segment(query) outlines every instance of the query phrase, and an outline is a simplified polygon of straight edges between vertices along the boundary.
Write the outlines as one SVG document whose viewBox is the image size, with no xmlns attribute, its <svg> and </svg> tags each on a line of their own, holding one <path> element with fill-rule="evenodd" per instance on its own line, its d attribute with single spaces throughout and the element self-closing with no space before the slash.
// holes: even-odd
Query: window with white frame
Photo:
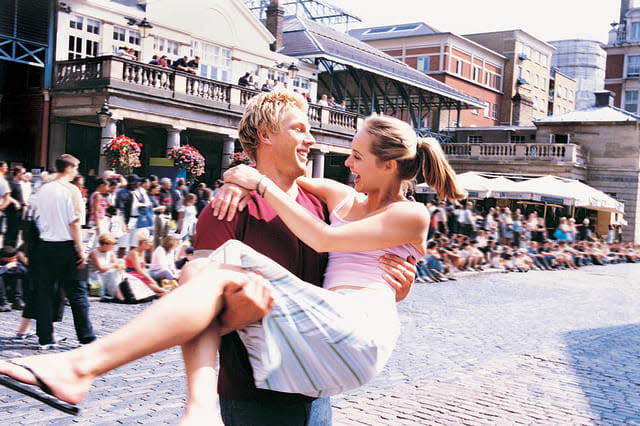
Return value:
<svg viewBox="0 0 640 426">
<path fill-rule="evenodd" d="M 536 50 L 533 50 L 533 59 L 536 63 L 540 63 L 540 52 Z"/>
<path fill-rule="evenodd" d="M 640 56 L 635 55 L 637 56 L 628 56 L 627 59 L 627 75 L 640 75 Z"/>
<path fill-rule="evenodd" d="M 67 46 L 68 50 L 67 55 L 68 59 L 76 59 L 88 57 L 94 57 L 99 55 L 100 39 L 100 22 L 92 19 L 86 18 L 81 16 L 73 15 L 69 19 L 68 42 Z"/>
<path fill-rule="evenodd" d="M 526 70 L 525 75 L 525 79 L 527 83 L 531 83 L 531 74 L 530 70 Z"/>
<path fill-rule="evenodd" d="M 495 120 L 499 119 L 498 118 L 498 104 L 495 103 L 493 104 L 492 117 Z"/>
<path fill-rule="evenodd" d="M 191 45 L 191 55 L 200 57 L 199 67 L 201 76 L 220 81 L 227 82 L 231 82 L 231 51 L 232 50 L 204 42 L 192 40 Z"/>
<path fill-rule="evenodd" d="M 482 143 L 483 141 L 483 136 L 468 136 L 468 143 Z"/>
<path fill-rule="evenodd" d="M 113 40 L 117 42 L 121 42 L 124 43 L 126 39 L 126 31 L 128 31 L 124 28 L 116 27 L 114 25 L 113 32 Z"/>
<path fill-rule="evenodd" d="M 101 34 L 100 33 L 100 22 L 96 20 L 90 19 L 88 17 L 87 22 L 87 27 L 86 29 L 87 33 L 91 33 L 97 35 Z"/>
<path fill-rule="evenodd" d="M 491 111 L 491 105 L 489 102 L 485 102 L 484 113 L 484 117 L 489 119 Z"/>
<path fill-rule="evenodd" d="M 548 59 L 547 55 L 541 54 L 540 59 L 541 59 L 540 64 L 545 67 L 546 67 L 548 63 Z"/>
<path fill-rule="evenodd" d="M 462 74 L 462 61 L 460 60 L 456 60 L 456 74 Z"/>
<path fill-rule="evenodd" d="M 429 56 L 426 56 L 422 57 L 418 57 L 417 60 L 417 70 L 425 72 L 429 71 Z"/>
<path fill-rule="evenodd" d="M 556 93 L 556 97 L 561 98 L 562 92 L 562 86 L 558 84 L 555 91 Z"/>
<path fill-rule="evenodd" d="M 635 21 L 632 25 L 631 38 L 634 40 L 640 40 L 640 23 L 636 22 Z"/>
<path fill-rule="evenodd" d="M 473 72 L 472 79 L 475 81 L 480 82 L 481 69 L 479 67 L 475 66 L 473 66 Z"/>
<path fill-rule="evenodd" d="M 70 29 L 74 29 L 77 30 L 82 31 L 83 29 L 84 18 L 80 16 L 75 15 L 71 15 L 69 22 L 69 25 Z"/>
<path fill-rule="evenodd" d="M 179 49 L 180 45 L 178 42 L 158 37 L 155 36 L 153 46 L 154 53 L 160 57 L 165 55 L 171 62 L 179 58 Z"/>
<path fill-rule="evenodd" d="M 540 98 L 540 102 L 539 107 L 540 111 L 542 111 L 544 112 L 546 108 L 546 99 L 544 98 Z"/>
<path fill-rule="evenodd" d="M 533 105 L 534 109 L 538 109 L 538 97 L 536 96 L 534 96 L 534 100 Z"/>
<path fill-rule="evenodd" d="M 490 73 L 486 72 L 485 73 L 485 77 L 484 84 L 489 87 L 491 78 Z"/>
<path fill-rule="evenodd" d="M 282 71 L 278 71 L 273 69 L 269 69 L 267 72 L 267 78 L 273 82 L 277 81 L 281 82 L 285 82 L 287 74 L 286 73 Z"/>
<path fill-rule="evenodd" d="M 629 112 L 633 113 L 637 113 L 638 107 L 638 91 L 624 91 L 624 109 Z"/>
<path fill-rule="evenodd" d="M 112 49 L 114 54 L 118 54 L 121 47 L 133 48 L 136 52 L 140 52 L 141 39 L 139 31 L 116 26 L 114 26 L 112 39 L 113 39 Z"/>
<path fill-rule="evenodd" d="M 539 87 L 540 80 L 539 78 L 539 74 L 535 74 L 535 87 Z"/>
<path fill-rule="evenodd" d="M 296 76 L 293 80 L 293 85 L 294 87 L 306 92 L 309 90 L 310 86 L 310 79 L 298 76 Z"/>
<path fill-rule="evenodd" d="M 493 82 L 493 87 L 496 89 L 500 89 L 500 77 L 498 75 L 494 75 Z"/>
<path fill-rule="evenodd" d="M 571 138 L 569 134 L 552 134 L 552 143 L 563 143 L 565 144 L 570 143 Z"/>
<path fill-rule="evenodd" d="M 544 91 L 545 90 L 547 89 L 547 81 L 545 77 L 542 77 L 542 83 L 541 87 Z"/>
</svg>

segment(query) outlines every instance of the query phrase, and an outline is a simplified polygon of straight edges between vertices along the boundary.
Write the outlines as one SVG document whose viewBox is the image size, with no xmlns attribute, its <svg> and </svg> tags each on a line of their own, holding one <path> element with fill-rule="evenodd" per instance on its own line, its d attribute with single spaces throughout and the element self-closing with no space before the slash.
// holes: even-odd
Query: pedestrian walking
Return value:
<svg viewBox="0 0 640 426">
<path fill-rule="evenodd" d="M 10 190 L 10 195 L 14 202 L 8 205 L 6 209 L 5 209 L 7 230 L 4 239 L 4 244 L 9 246 L 16 247 L 18 240 L 18 236 L 21 226 L 24 203 L 21 181 L 26 170 L 22 167 L 14 167 L 11 173 L 12 174 L 11 178 L 8 182 Z"/>
<path fill-rule="evenodd" d="M 33 263 L 36 291 L 37 333 L 41 349 L 45 350 L 58 346 L 54 336 L 52 323 L 56 301 L 60 291 L 64 291 L 71 307 L 78 341 L 82 344 L 88 343 L 96 339 L 89 317 L 89 304 L 86 286 L 81 285 L 76 279 L 78 269 L 86 268 L 86 257 L 81 236 L 81 216 L 78 212 L 70 182 L 77 173 L 79 160 L 68 154 L 63 154 L 56 159 L 56 168 L 59 174 L 57 179 L 43 185 L 38 191 L 33 200 L 36 220 L 40 233 L 38 245 Z"/>
</svg>

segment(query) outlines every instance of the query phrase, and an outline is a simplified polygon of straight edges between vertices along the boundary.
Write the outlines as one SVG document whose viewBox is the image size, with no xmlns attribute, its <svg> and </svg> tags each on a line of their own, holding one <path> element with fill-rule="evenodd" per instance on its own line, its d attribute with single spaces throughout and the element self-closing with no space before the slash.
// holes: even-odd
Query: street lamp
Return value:
<svg viewBox="0 0 640 426">
<path fill-rule="evenodd" d="M 299 69 L 293 62 L 288 66 L 284 63 L 280 63 L 276 65 L 278 68 L 282 68 L 287 67 L 288 74 L 290 78 L 290 79 L 294 79 L 297 74 L 299 70 Z"/>
<path fill-rule="evenodd" d="M 150 30 L 153 27 L 149 22 L 145 16 L 142 21 L 138 21 L 137 19 L 130 17 L 125 17 L 127 20 L 128 25 L 136 25 L 138 26 L 141 38 L 146 38 L 149 36 Z"/>
<path fill-rule="evenodd" d="M 100 127 L 102 128 L 106 128 L 110 118 L 111 118 L 112 114 L 109 109 L 109 106 L 106 99 L 105 99 L 103 104 L 100 110 L 96 113 Z"/>
<path fill-rule="evenodd" d="M 148 21 L 145 16 L 143 19 L 138 25 L 140 32 L 142 38 L 147 38 L 149 35 L 150 29 L 154 27 L 148 22 Z"/>
</svg>

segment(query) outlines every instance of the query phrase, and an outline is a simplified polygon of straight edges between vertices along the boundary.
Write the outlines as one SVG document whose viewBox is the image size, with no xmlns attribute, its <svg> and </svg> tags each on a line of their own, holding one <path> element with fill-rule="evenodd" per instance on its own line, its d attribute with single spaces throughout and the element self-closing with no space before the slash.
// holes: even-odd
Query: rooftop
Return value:
<svg viewBox="0 0 640 426">
<path fill-rule="evenodd" d="M 438 30 L 422 22 L 416 22 L 418 23 L 413 23 L 362 28 L 350 30 L 348 34 L 362 41 L 367 41 L 389 39 L 400 37 L 421 36 L 441 33 Z"/>
<path fill-rule="evenodd" d="M 613 106 L 594 106 L 569 112 L 565 114 L 549 116 L 535 121 L 534 124 L 572 123 L 577 122 L 640 122 L 640 116 L 634 114 Z"/>
<path fill-rule="evenodd" d="M 279 52 L 285 55 L 310 58 L 318 58 L 323 57 L 330 60 L 374 73 L 454 100 L 473 107 L 484 107 L 481 103 L 475 98 L 458 91 L 415 69 L 354 37 L 321 24 L 298 17 L 285 17 L 283 40 L 283 47 Z"/>
</svg>

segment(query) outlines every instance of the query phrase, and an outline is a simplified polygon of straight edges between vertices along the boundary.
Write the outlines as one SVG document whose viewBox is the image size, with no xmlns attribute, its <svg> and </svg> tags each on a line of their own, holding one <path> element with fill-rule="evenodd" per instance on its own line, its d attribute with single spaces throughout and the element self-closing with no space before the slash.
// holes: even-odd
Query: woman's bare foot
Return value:
<svg viewBox="0 0 640 426">
<path fill-rule="evenodd" d="M 215 426 L 225 426 L 221 419 L 219 410 L 215 402 L 207 405 L 190 402 L 187 407 L 185 413 L 181 419 L 179 425 L 182 426 L 197 426 L 205 424 Z"/>
<path fill-rule="evenodd" d="M 88 393 L 95 378 L 82 373 L 74 365 L 73 359 L 76 351 L 66 352 L 13 359 L 14 364 L 6 361 L 0 361 L 0 373 L 26 384 L 38 385 L 37 381 L 33 374 L 20 365 L 31 368 L 51 390 L 56 398 L 73 405 L 79 403 Z"/>
</svg>

